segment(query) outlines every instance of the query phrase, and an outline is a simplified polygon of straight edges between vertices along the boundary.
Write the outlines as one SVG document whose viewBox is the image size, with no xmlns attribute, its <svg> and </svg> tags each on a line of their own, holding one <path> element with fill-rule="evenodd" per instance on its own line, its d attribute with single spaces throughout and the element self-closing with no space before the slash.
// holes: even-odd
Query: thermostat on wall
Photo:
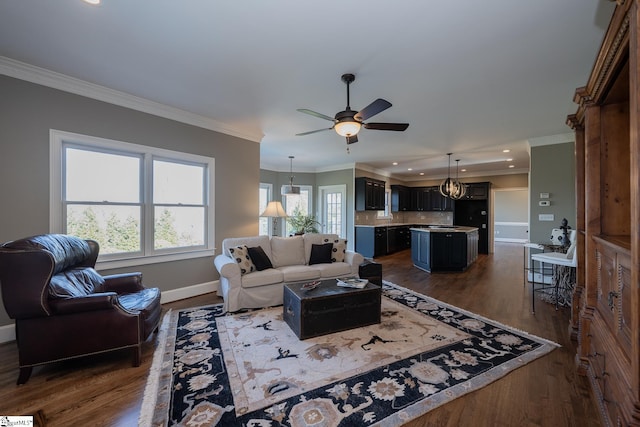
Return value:
<svg viewBox="0 0 640 427">
<path fill-rule="evenodd" d="M 539 206 L 550 206 L 550 201 L 546 200 L 544 201 L 540 200 L 542 201 L 539 201 Z"/>
</svg>

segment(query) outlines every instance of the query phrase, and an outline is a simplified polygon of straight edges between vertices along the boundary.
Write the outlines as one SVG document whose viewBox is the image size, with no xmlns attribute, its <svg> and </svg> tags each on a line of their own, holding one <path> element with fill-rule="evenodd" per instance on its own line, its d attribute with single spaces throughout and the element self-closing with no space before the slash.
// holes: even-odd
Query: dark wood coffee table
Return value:
<svg viewBox="0 0 640 427">
<path fill-rule="evenodd" d="M 325 279 L 313 290 L 303 290 L 302 286 L 309 282 L 285 284 L 283 299 L 283 316 L 285 321 L 300 340 L 373 324 L 380 323 L 381 309 L 381 287 L 370 282 L 362 289 L 338 287 L 336 279 Z"/>
</svg>

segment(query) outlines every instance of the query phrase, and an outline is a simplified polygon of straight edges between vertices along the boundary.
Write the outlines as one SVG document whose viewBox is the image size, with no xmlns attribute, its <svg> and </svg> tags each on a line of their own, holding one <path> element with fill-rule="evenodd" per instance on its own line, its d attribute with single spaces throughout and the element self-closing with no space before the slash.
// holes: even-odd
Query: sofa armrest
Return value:
<svg viewBox="0 0 640 427">
<path fill-rule="evenodd" d="M 214 262 L 216 268 L 221 276 L 226 278 L 229 280 L 240 279 L 241 275 L 241 271 L 239 266 L 236 261 L 228 256 L 222 254 L 215 257 Z"/>
<path fill-rule="evenodd" d="M 117 304 L 117 294 L 114 292 L 102 292 L 79 297 L 49 300 L 49 302 L 54 313 L 59 314 L 67 314 L 108 309 L 114 308 Z"/>
<path fill-rule="evenodd" d="M 351 265 L 352 266 L 358 266 L 364 261 L 364 257 L 360 253 L 348 250 L 346 250 L 345 253 L 345 262 Z"/>
<path fill-rule="evenodd" d="M 132 272 L 130 273 L 126 273 L 103 276 L 105 281 L 104 288 L 104 292 L 114 292 L 118 294 L 133 293 L 144 289 L 142 282 L 142 273 L 138 272 Z"/>
</svg>

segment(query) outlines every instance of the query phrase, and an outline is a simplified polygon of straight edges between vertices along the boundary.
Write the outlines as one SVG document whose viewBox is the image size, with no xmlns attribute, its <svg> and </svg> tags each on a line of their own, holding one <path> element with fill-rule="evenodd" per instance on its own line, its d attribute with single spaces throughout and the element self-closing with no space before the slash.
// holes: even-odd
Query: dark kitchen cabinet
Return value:
<svg viewBox="0 0 640 427">
<path fill-rule="evenodd" d="M 395 212 L 403 211 L 407 211 L 411 210 L 411 188 L 401 185 L 391 185 L 391 210 Z"/>
<path fill-rule="evenodd" d="M 431 233 L 432 260 L 431 271 L 461 271 L 465 269 L 467 265 L 467 237 L 466 233 L 446 233 L 441 232 L 437 233 Z"/>
<path fill-rule="evenodd" d="M 489 238 L 490 234 L 489 209 L 488 196 L 490 187 L 490 183 L 486 183 L 476 183 L 468 184 L 468 194 L 461 199 L 455 201 L 454 220 L 454 225 L 476 227 L 479 231 L 478 253 L 489 254 Z"/>
<path fill-rule="evenodd" d="M 411 197 L 410 204 L 410 210 L 415 211 L 427 211 L 431 210 L 431 191 L 430 187 L 412 187 L 410 193 Z"/>
<path fill-rule="evenodd" d="M 355 194 L 356 198 L 355 203 L 355 207 L 356 211 L 375 210 L 385 210 L 385 183 L 386 182 L 366 177 L 359 177 L 355 179 Z"/>
<path fill-rule="evenodd" d="M 444 196 L 440 193 L 440 189 L 436 186 L 437 187 L 430 187 L 430 192 L 429 211 L 452 211 L 454 207 L 454 202 L 451 198 Z"/>
<path fill-rule="evenodd" d="M 409 248 L 411 243 L 410 240 L 410 232 L 408 226 L 389 226 L 387 229 L 387 245 L 388 253 L 392 253 L 400 251 Z"/>
<path fill-rule="evenodd" d="M 484 183 L 474 183 L 466 184 L 467 186 L 466 192 L 462 199 L 473 200 L 487 200 L 489 197 L 489 191 L 490 185 L 489 181 Z"/>
<path fill-rule="evenodd" d="M 457 232 L 412 230 L 411 233 L 411 251 L 412 261 L 415 266 L 428 272 L 449 271 L 464 271 L 477 257 L 477 233 L 475 230 L 467 232 Z"/>
</svg>

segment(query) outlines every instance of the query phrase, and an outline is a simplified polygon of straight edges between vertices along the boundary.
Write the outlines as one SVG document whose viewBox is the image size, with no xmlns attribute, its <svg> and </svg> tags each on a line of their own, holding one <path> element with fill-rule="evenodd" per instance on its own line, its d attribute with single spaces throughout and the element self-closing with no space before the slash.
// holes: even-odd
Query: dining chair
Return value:
<svg viewBox="0 0 640 427">
<path fill-rule="evenodd" d="M 535 315 L 535 292 L 543 292 L 547 289 L 554 288 L 555 304 L 556 311 L 558 309 L 559 293 L 559 284 L 558 280 L 552 280 L 551 286 L 547 286 L 545 279 L 546 272 L 545 268 L 545 264 L 549 264 L 553 266 L 562 266 L 572 268 L 577 268 L 577 252 L 576 248 L 577 240 L 577 235 L 576 230 L 571 230 L 569 234 L 570 245 L 566 253 L 562 252 L 547 252 L 532 254 L 531 259 L 533 262 L 532 271 L 533 269 L 532 292 L 532 311 Z M 541 267 L 540 269 L 542 281 L 540 289 L 536 289 L 536 275 L 535 266 L 537 261 Z"/>
</svg>

